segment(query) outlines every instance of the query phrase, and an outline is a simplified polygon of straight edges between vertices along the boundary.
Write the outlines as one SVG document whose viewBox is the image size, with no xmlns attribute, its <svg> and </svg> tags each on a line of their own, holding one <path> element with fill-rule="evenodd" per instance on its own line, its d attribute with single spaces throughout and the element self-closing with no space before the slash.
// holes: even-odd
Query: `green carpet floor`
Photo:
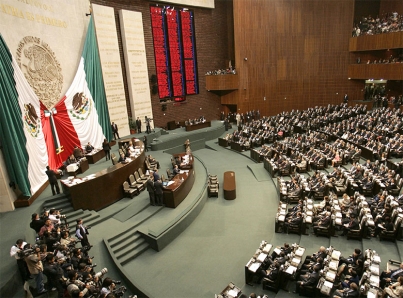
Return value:
<svg viewBox="0 0 403 298">
<path fill-rule="evenodd" d="M 266 240 L 274 245 L 281 245 L 285 242 L 299 243 L 305 247 L 307 254 L 311 254 L 322 245 L 327 246 L 332 245 L 346 255 L 350 254 L 356 247 L 363 249 L 371 248 L 380 253 L 382 260 L 381 268 L 386 268 L 386 261 L 391 258 L 403 261 L 403 243 L 381 242 L 377 239 L 347 241 L 345 237 L 324 238 L 311 235 L 274 234 L 274 219 L 278 203 L 278 199 L 274 183 L 263 168 L 263 164 L 253 164 L 246 154 L 242 154 L 218 146 L 216 141 L 207 141 L 206 148 L 194 152 L 206 165 L 208 172 L 219 177 L 220 191 L 218 198 L 209 198 L 200 214 L 176 239 L 160 252 L 149 249 L 129 263 L 125 268 L 134 283 L 147 290 L 151 297 L 177 298 L 182 297 L 212 297 L 223 289 L 230 282 L 234 282 L 247 295 L 252 291 L 258 294 L 266 293 L 271 297 L 298 297 L 293 294 L 282 290 L 277 294 L 262 290 L 261 285 L 249 286 L 245 284 L 244 268 L 262 240 Z M 110 276 L 117 280 L 122 278 L 119 274 L 103 243 L 103 239 L 115 235 L 134 224 L 142 212 L 154 212 L 155 223 L 147 222 L 139 224 L 140 228 L 157 225 L 165 220 L 165 214 L 176 211 L 168 208 L 154 209 L 147 207 L 148 194 L 143 192 L 133 200 L 124 199 L 98 212 L 106 220 L 90 229 L 90 240 L 94 247 L 91 251 L 99 268 L 108 267 Z M 0 243 L 2 247 L 0 255 L 4 261 L 0 265 L 1 280 L 6 281 L 8 277 L 16 272 L 15 261 L 8 256 L 9 249 L 18 238 L 33 234 L 29 227 L 30 214 L 37 211 L 45 199 L 51 195 L 49 187 L 32 206 L 11 212 L 0 214 L 1 232 Z M 236 199 L 232 201 L 224 201 L 222 189 L 223 172 L 234 171 L 236 175 Z M 161 162 L 160 173 L 164 173 L 166 168 L 170 167 L 170 155 L 158 151 L 150 153 Z M 90 170 L 95 172 L 106 166 L 107 162 L 101 161 L 95 165 L 91 165 Z M 18 289 L 5 297 L 23 297 L 22 289 Z M 57 297 L 52 292 L 49 297 Z M 293 290 L 291 283 L 289 289 Z"/>
</svg>

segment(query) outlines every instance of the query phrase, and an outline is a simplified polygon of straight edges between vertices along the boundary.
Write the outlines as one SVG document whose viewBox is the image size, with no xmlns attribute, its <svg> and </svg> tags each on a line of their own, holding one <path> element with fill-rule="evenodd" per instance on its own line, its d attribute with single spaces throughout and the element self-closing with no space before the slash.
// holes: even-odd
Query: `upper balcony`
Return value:
<svg viewBox="0 0 403 298">
<path fill-rule="evenodd" d="M 386 33 L 374 35 L 365 35 L 357 37 L 351 37 L 349 41 L 349 51 L 351 52 L 366 51 L 377 50 L 394 49 L 403 48 L 403 31 L 399 31 L 401 32 Z"/>
<path fill-rule="evenodd" d="M 237 90 L 239 85 L 239 78 L 237 74 L 225 74 L 223 75 L 207 75 L 205 76 L 206 80 L 206 89 L 209 91 L 230 91 Z"/>
<path fill-rule="evenodd" d="M 403 63 L 389 63 L 387 64 L 354 64 L 348 66 L 348 77 L 352 79 L 373 79 L 396 80 L 403 80 Z"/>
</svg>

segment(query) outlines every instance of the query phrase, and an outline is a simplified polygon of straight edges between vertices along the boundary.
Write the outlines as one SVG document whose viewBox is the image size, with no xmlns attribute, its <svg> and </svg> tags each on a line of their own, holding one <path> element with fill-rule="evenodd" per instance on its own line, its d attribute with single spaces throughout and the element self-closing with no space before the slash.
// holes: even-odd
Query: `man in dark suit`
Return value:
<svg viewBox="0 0 403 298">
<path fill-rule="evenodd" d="M 313 228 L 315 235 L 317 231 L 317 230 L 322 227 L 329 227 L 329 226 L 331 222 L 331 216 L 330 212 L 326 212 L 325 216 L 316 223 L 314 224 Z"/>
<path fill-rule="evenodd" d="M 155 206 L 155 195 L 154 180 L 154 176 L 152 175 L 150 175 L 148 180 L 147 181 L 146 185 L 148 193 L 149 193 L 150 203 L 153 206 Z"/>
<path fill-rule="evenodd" d="M 350 230 L 357 230 L 359 228 L 359 224 L 354 215 L 352 214 L 351 213 L 349 223 L 345 224 L 343 227 L 343 231 L 341 235 L 342 236 L 346 235 Z"/>
<path fill-rule="evenodd" d="M 48 177 L 49 182 L 51 186 L 52 192 L 53 195 L 58 194 L 60 194 L 60 190 L 57 179 L 56 174 L 53 170 L 52 171 L 48 165 L 46 168 L 46 173 Z"/>
<path fill-rule="evenodd" d="M 137 117 L 136 122 L 137 129 L 138 133 L 141 133 L 142 132 L 141 129 L 142 122 L 141 121 L 139 118 L 140 117 Z"/>
<path fill-rule="evenodd" d="M 118 127 L 117 124 L 116 125 L 113 121 L 111 125 L 112 130 L 115 140 L 117 139 L 121 139 L 120 138 L 118 131 Z"/>
<path fill-rule="evenodd" d="M 87 234 L 88 235 L 89 234 L 88 231 L 87 226 L 86 228 L 83 224 L 83 220 L 81 219 L 77 219 L 76 232 L 76 236 L 81 242 L 82 247 L 86 246 L 90 246 L 90 245 Z"/>
<path fill-rule="evenodd" d="M 285 227 L 284 232 L 287 233 L 288 233 L 289 226 L 293 226 L 295 227 L 300 226 L 300 225 L 302 222 L 302 216 L 301 212 L 297 212 L 296 217 L 290 218 L 284 223 Z"/>
<path fill-rule="evenodd" d="M 279 273 L 280 265 L 278 262 L 275 262 L 273 267 L 270 268 L 270 270 L 261 270 L 261 276 L 265 278 L 269 279 L 269 281 L 273 282 L 275 282 L 278 277 Z M 263 283 L 268 282 L 268 281 L 264 281 Z"/>
<path fill-rule="evenodd" d="M 154 182 L 155 193 L 156 201 L 157 206 L 163 206 L 163 188 L 164 190 L 161 180 L 158 180 Z"/>
<path fill-rule="evenodd" d="M 309 275 L 303 275 L 300 277 L 300 281 L 297 281 L 295 293 L 300 293 L 301 290 L 304 290 L 304 287 L 308 287 L 306 286 L 312 287 L 316 287 L 317 284 L 319 280 L 319 275 L 320 267 L 318 266 L 314 266 L 314 270 L 313 272 L 308 274 Z"/>
<path fill-rule="evenodd" d="M 380 280 L 380 285 L 383 289 L 386 285 L 386 283 L 392 282 L 392 283 L 397 282 L 397 279 L 401 276 L 403 276 L 403 262 L 402 262 L 399 267 L 398 269 L 388 271 L 384 271 L 382 272 L 380 277 L 381 281 Z"/>
</svg>

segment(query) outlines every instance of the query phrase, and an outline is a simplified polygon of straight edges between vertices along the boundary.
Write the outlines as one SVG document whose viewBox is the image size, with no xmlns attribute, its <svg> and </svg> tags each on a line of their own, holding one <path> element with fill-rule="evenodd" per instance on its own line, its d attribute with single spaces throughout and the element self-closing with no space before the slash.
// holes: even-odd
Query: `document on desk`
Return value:
<svg viewBox="0 0 403 298">
<path fill-rule="evenodd" d="M 238 296 L 238 291 L 233 289 L 228 291 L 228 295 L 231 297 L 235 297 L 234 298 Z"/>
<path fill-rule="evenodd" d="M 286 273 L 291 275 L 295 274 L 294 273 L 297 269 L 297 268 L 291 265 L 292 266 L 290 266 L 286 269 Z"/>
<path fill-rule="evenodd" d="M 374 286 L 379 287 L 379 276 L 373 275 L 371 275 L 370 280 L 370 285 Z"/>
<path fill-rule="evenodd" d="M 169 181 L 167 184 L 167 186 L 171 185 L 175 182 L 173 181 Z"/>
<path fill-rule="evenodd" d="M 253 272 L 256 272 L 259 267 L 260 267 L 261 263 L 260 262 L 257 262 L 253 263 L 253 264 L 249 266 L 249 270 Z"/>
<path fill-rule="evenodd" d="M 264 262 L 265 258 L 266 260 L 267 254 L 263 253 L 262 253 L 258 256 L 257 260 L 261 262 Z"/>
</svg>

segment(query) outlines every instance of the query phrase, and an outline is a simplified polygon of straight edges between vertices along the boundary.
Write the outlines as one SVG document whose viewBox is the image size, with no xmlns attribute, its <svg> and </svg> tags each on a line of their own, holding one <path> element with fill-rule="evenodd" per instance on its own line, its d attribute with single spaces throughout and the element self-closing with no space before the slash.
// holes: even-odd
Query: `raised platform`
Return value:
<svg viewBox="0 0 403 298">
<path fill-rule="evenodd" d="M 207 141 L 212 140 L 217 138 L 223 134 L 225 130 L 224 125 L 222 121 L 215 120 L 211 122 L 211 127 L 204 128 L 193 131 L 188 132 L 183 128 L 179 128 L 170 131 L 166 134 L 156 137 L 151 141 L 149 138 L 149 142 L 152 151 L 164 150 L 175 147 L 181 146 L 183 148 L 176 152 L 180 152 L 184 151 L 183 143 L 189 138 L 191 145 L 191 149 L 194 150 L 192 143 L 194 141 L 203 139 Z"/>
</svg>

